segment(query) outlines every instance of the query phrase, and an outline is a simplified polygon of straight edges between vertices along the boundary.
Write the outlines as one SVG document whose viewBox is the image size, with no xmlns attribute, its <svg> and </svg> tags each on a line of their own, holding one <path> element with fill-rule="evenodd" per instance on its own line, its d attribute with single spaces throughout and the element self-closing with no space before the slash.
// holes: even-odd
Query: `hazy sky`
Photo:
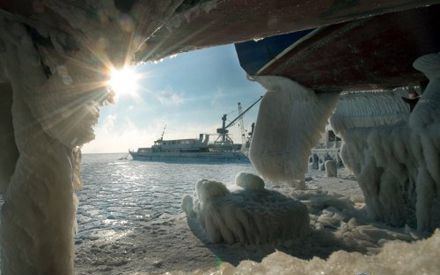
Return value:
<svg viewBox="0 0 440 275">
<path fill-rule="evenodd" d="M 148 63 L 137 66 L 136 71 L 143 77 L 139 81 L 139 87 L 136 95 L 121 95 L 116 104 L 102 108 L 99 122 L 95 129 L 96 139 L 83 147 L 83 153 L 120 152 L 127 152 L 129 148 L 146 147 L 152 145 L 153 141 L 159 138 L 166 123 L 165 139 L 180 138 L 198 138 L 198 133 L 215 133 L 216 129 L 221 126 L 221 117 L 224 113 L 228 114 L 228 120 L 232 120 L 237 114 L 237 102 L 241 102 L 244 108 L 263 95 L 264 89 L 257 83 L 248 80 L 244 71 L 239 64 L 234 45 L 228 45 L 181 54 L 158 63 Z M 244 116 L 245 127 L 250 130 L 250 124 L 255 121 L 259 104 Z M 233 139 L 239 143 L 240 135 L 238 126 L 233 126 L 231 130 Z"/>
</svg>

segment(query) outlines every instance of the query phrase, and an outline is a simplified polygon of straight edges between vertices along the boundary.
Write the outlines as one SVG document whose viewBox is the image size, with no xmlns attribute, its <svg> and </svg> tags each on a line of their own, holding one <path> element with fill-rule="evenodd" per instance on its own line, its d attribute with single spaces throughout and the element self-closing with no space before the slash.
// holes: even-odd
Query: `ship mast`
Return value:
<svg viewBox="0 0 440 275">
<path fill-rule="evenodd" d="M 162 141 L 163 141 L 164 134 L 167 126 L 165 123 L 165 125 L 162 132 L 161 136 L 159 140 Z"/>
</svg>

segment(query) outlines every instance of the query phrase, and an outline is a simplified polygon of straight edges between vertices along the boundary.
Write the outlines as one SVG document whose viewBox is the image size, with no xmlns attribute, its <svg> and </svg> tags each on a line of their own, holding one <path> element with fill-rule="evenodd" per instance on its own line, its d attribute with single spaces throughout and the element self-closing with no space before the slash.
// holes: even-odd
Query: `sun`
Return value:
<svg viewBox="0 0 440 275">
<path fill-rule="evenodd" d="M 111 70 L 110 80 L 108 82 L 109 87 L 114 91 L 117 96 L 131 95 L 135 95 L 138 88 L 138 84 L 139 76 L 131 67 L 126 67 L 119 70 L 115 69 Z"/>
</svg>

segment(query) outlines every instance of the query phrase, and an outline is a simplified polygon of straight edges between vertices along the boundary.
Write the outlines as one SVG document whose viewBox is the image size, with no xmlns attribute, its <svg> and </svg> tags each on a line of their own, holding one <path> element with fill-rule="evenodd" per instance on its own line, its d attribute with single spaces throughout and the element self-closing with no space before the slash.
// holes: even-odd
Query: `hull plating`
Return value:
<svg viewBox="0 0 440 275">
<path fill-rule="evenodd" d="M 130 152 L 130 154 L 134 160 L 147 161 L 165 162 L 188 163 L 250 163 L 249 159 L 241 152 L 197 152 L 166 152 L 154 153 L 148 152 L 144 153 L 134 152 Z"/>
</svg>

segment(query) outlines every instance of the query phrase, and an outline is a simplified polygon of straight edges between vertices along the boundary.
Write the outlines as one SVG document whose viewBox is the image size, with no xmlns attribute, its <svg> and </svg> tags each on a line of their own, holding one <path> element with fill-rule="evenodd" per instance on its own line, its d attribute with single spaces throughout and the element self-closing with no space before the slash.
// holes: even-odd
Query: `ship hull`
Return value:
<svg viewBox="0 0 440 275">
<path fill-rule="evenodd" d="M 145 161 L 163 162 L 182 163 L 250 163 L 249 159 L 241 152 L 130 152 L 130 154 L 134 160 Z"/>
</svg>

